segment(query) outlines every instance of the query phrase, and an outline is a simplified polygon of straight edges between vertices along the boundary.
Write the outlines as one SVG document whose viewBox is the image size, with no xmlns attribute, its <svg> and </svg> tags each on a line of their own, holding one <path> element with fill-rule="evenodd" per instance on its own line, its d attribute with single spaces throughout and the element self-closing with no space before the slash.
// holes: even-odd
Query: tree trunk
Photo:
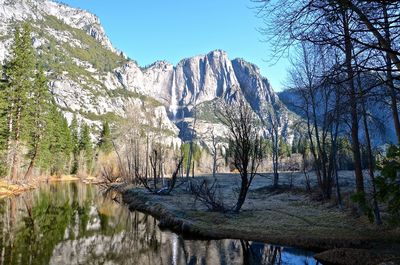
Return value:
<svg viewBox="0 0 400 265">
<path fill-rule="evenodd" d="M 357 95 L 355 88 L 354 81 L 354 73 L 352 67 L 352 46 L 349 27 L 346 11 L 343 11 L 343 24 L 345 44 L 345 61 L 347 76 L 347 81 L 349 89 L 350 99 L 351 128 L 352 148 L 356 181 L 356 191 L 363 196 L 365 191 L 364 187 L 364 183 L 362 170 L 360 148 L 359 138 L 358 136 L 359 128 L 358 124 Z"/>
<path fill-rule="evenodd" d="M 154 150 L 154 158 L 150 157 L 150 163 L 152 167 L 153 171 L 153 179 L 154 191 L 158 190 L 157 189 L 157 160 L 158 162 L 157 156 L 157 152 L 158 151 Z"/>
<path fill-rule="evenodd" d="M 193 138 L 189 144 L 189 150 L 187 163 L 186 168 L 186 179 L 188 180 L 189 178 L 191 165 L 192 161 L 193 143 Z"/>
<path fill-rule="evenodd" d="M 391 101 L 391 105 L 393 120 L 397 138 L 397 143 L 400 144 L 400 123 L 398 110 L 397 103 L 396 92 L 394 86 L 392 74 L 392 71 L 388 69 L 387 72 L 387 85 L 389 90 Z M 389 57 L 388 56 L 389 62 L 391 62 Z M 388 68 L 390 67 L 388 64 Z"/>
<path fill-rule="evenodd" d="M 311 191 L 311 188 L 309 178 L 307 173 L 306 162 L 306 152 L 304 149 L 302 152 L 302 167 L 303 173 L 305 177 L 306 184 L 306 188 L 307 192 Z"/>
<path fill-rule="evenodd" d="M 336 193 L 338 204 L 339 209 L 343 209 L 343 204 L 341 196 L 340 185 L 339 181 L 338 166 L 337 157 L 337 153 L 335 150 L 335 153 L 333 161 L 333 168 L 335 176 L 336 188 Z"/>
<path fill-rule="evenodd" d="M 19 171 L 20 163 L 19 145 L 20 143 L 20 127 L 21 113 L 21 109 L 19 108 L 17 108 L 17 114 L 15 126 L 14 148 L 14 152 L 12 160 L 12 167 L 11 174 L 11 178 L 13 181 L 17 180 Z"/>
<path fill-rule="evenodd" d="M 274 122 L 273 129 L 273 176 L 274 174 L 273 182 L 273 186 L 274 188 L 278 188 L 279 184 L 279 174 L 278 170 L 279 160 L 278 162 L 279 156 L 279 152 L 278 131 L 276 127 L 277 126 Z"/>
<path fill-rule="evenodd" d="M 191 139 L 189 149 L 189 154 L 187 164 L 186 175 L 186 179 L 189 180 L 190 169 L 192 161 L 193 151 L 193 143 L 195 135 L 195 129 L 197 118 L 196 101 L 195 103 L 194 112 L 193 129 L 192 127 Z"/>
<path fill-rule="evenodd" d="M 370 177 L 371 179 L 373 191 L 373 201 L 374 215 L 377 226 L 382 224 L 379 207 L 377 202 L 376 193 L 376 189 L 374 171 L 374 163 L 373 159 L 371 143 L 366 114 L 364 103 L 363 104 L 363 120 L 366 138 L 367 144 L 368 165 Z"/>
<path fill-rule="evenodd" d="M 212 173 L 214 179 L 216 177 L 217 165 L 217 157 L 218 153 L 217 144 L 217 140 L 214 133 L 214 130 L 212 130 L 212 141 L 213 151 L 212 155 L 213 157 L 213 162 Z"/>
<path fill-rule="evenodd" d="M 249 185 L 248 186 L 249 180 L 248 182 L 247 172 L 245 173 L 243 173 L 241 177 L 242 181 L 241 182 L 241 186 L 238 198 L 234 211 L 238 213 L 243 205 L 244 204 L 248 189 Z"/>
<path fill-rule="evenodd" d="M 37 155 L 37 147 L 35 147 L 35 149 L 33 157 L 32 157 L 27 170 L 24 177 L 25 179 L 29 179 L 30 178 L 33 171 L 33 168 L 36 161 Z"/>
<path fill-rule="evenodd" d="M 16 140 L 15 145 L 15 149 L 12 160 L 12 164 L 11 179 L 14 181 L 16 181 L 18 178 L 19 167 L 20 161 L 18 149 L 18 143 Z"/>
<path fill-rule="evenodd" d="M 279 184 L 279 180 L 278 165 L 278 156 L 275 152 L 274 154 L 273 161 L 273 186 L 274 188 L 278 188 Z"/>
<path fill-rule="evenodd" d="M 315 97 L 313 93 L 311 86 L 309 92 L 311 100 L 312 114 L 313 123 L 317 148 L 318 158 L 317 156 L 316 160 L 317 165 L 318 163 L 319 177 L 322 181 L 320 181 L 320 188 L 322 192 L 324 199 L 330 199 L 330 181 L 328 181 L 327 171 L 326 166 L 326 156 L 324 139 L 324 135 L 322 135 L 322 142 L 321 139 L 321 135 L 319 131 L 319 127 L 317 120 L 318 120 L 316 112 L 317 105 L 316 104 Z M 325 128 L 323 125 L 323 131 Z M 322 172 L 322 178 L 320 177 Z"/>
<path fill-rule="evenodd" d="M 310 143 L 310 150 L 312 155 L 313 155 L 315 167 L 316 167 L 315 170 L 316 171 L 318 187 L 320 188 L 322 187 L 322 183 L 320 165 L 320 161 L 316 151 L 312 134 L 312 131 L 310 121 L 308 103 L 307 105 L 307 109 L 306 113 L 307 119 L 307 132 Z"/>
<path fill-rule="evenodd" d="M 213 158 L 213 166 L 212 173 L 214 179 L 216 176 L 217 160 L 217 151 L 218 150 L 214 149 Z"/>
<path fill-rule="evenodd" d="M 192 178 L 194 178 L 195 172 L 195 161 L 193 161 L 192 164 Z"/>
<path fill-rule="evenodd" d="M 8 129 L 7 142 L 7 156 L 6 161 L 7 165 L 11 165 L 12 159 L 12 153 L 10 152 L 12 144 L 12 139 L 13 121 L 12 117 L 13 118 L 11 113 L 8 113 L 7 116 Z M 7 175 L 11 174 L 10 170 L 10 166 L 7 171 L 8 174 Z M 13 105 L 13 103 L 10 104 Z"/>
<path fill-rule="evenodd" d="M 149 138 L 147 134 L 146 139 L 146 154 L 145 169 L 145 175 L 146 183 L 148 178 L 148 173 L 149 157 Z"/>
<path fill-rule="evenodd" d="M 371 179 L 373 191 L 373 210 L 376 224 L 381 226 L 382 222 L 380 212 L 376 196 L 376 189 L 374 172 L 375 170 L 374 165 L 374 161 L 372 151 L 372 147 L 371 143 L 369 130 L 367 118 L 367 114 L 365 104 L 364 96 L 361 97 L 362 117 L 363 123 L 366 140 L 367 146 L 368 165 L 369 173 Z M 361 89 L 361 82 L 359 74 L 358 76 L 358 84 L 360 92 L 361 93 L 362 93 Z"/>
<path fill-rule="evenodd" d="M 339 125 L 341 98 L 340 91 L 337 89 L 335 92 L 335 120 L 334 133 L 331 129 L 332 152 L 332 162 L 331 160 L 333 173 L 335 177 L 336 187 L 336 195 L 339 209 L 343 210 L 343 204 L 341 196 L 339 179 L 339 175 L 338 172 L 339 168 L 337 158 L 338 149 L 337 142 L 339 131 Z"/>
</svg>

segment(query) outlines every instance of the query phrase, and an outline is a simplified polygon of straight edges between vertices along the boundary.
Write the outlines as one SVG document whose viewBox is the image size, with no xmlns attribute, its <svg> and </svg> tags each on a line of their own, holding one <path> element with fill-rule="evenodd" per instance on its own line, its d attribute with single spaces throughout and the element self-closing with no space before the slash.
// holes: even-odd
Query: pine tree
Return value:
<svg viewBox="0 0 400 265">
<path fill-rule="evenodd" d="M 79 154 L 80 150 L 79 143 L 78 122 L 75 113 L 74 115 L 70 126 L 71 139 L 72 151 L 73 159 L 72 163 L 71 174 L 75 174 L 78 172 L 79 166 Z"/>
<path fill-rule="evenodd" d="M 289 146 L 282 137 L 279 137 L 279 155 L 281 158 L 285 157 L 289 157 L 291 153 L 290 154 L 291 148 Z"/>
<path fill-rule="evenodd" d="M 7 175 L 8 165 L 7 157 L 8 151 L 7 153 L 9 135 L 8 116 L 8 109 L 9 107 L 7 95 L 7 89 L 8 85 L 5 72 L 6 70 L 6 66 L 3 66 L 0 73 L 0 176 Z"/>
<path fill-rule="evenodd" d="M 21 142 L 27 134 L 26 125 L 24 122 L 27 114 L 26 106 L 28 105 L 31 98 L 29 94 L 32 90 L 35 68 L 35 55 L 31 40 L 31 32 L 29 24 L 25 23 L 22 28 L 22 33 L 17 27 L 15 34 L 14 43 L 12 49 L 12 58 L 7 67 L 6 74 L 8 81 L 8 85 L 6 89 L 6 94 L 8 105 L 5 109 L 7 110 L 7 124 L 9 129 L 8 150 L 13 147 L 11 167 L 11 177 L 14 181 L 18 177 L 18 173 L 20 165 Z"/>
<path fill-rule="evenodd" d="M 62 151 L 64 156 L 64 162 L 67 168 L 64 172 L 70 172 L 70 167 L 69 167 L 74 146 L 73 145 L 71 132 L 69 127 L 67 119 L 60 112 L 61 116 L 61 129 L 62 135 L 63 147 Z"/>
<path fill-rule="evenodd" d="M 297 145 L 297 152 L 301 154 L 305 157 L 308 156 L 309 152 L 310 152 L 309 147 L 310 149 L 309 144 L 306 138 L 300 138 Z"/>
<path fill-rule="evenodd" d="M 80 133 L 79 148 L 81 152 L 82 152 L 85 159 L 85 163 L 87 168 L 88 173 L 89 172 L 92 166 L 93 154 L 93 148 L 90 135 L 90 128 L 87 124 L 83 124 Z"/>
<path fill-rule="evenodd" d="M 51 116 L 52 122 L 51 122 L 49 139 L 48 146 L 48 152 L 50 155 L 49 159 L 50 173 L 53 175 L 59 175 L 66 172 L 68 163 L 70 160 L 70 156 L 72 152 L 71 135 L 68 125 L 67 121 L 62 114 L 57 108 L 55 104 L 52 104 L 51 111 Z"/>
<path fill-rule="evenodd" d="M 100 150 L 106 154 L 110 153 L 111 152 L 113 147 L 112 142 L 111 134 L 109 124 L 107 121 L 103 123 L 103 127 L 100 135 L 100 139 L 98 145 Z"/>
<path fill-rule="evenodd" d="M 39 65 L 35 78 L 33 90 L 30 94 L 31 99 L 31 104 L 26 106 L 28 114 L 26 118 L 26 127 L 29 131 L 28 144 L 28 157 L 30 161 L 27 171 L 24 178 L 30 177 L 34 166 L 40 154 L 42 145 L 42 141 L 44 140 L 45 134 L 48 128 L 50 107 L 51 103 L 50 96 L 47 85 L 47 80 L 43 72 L 43 68 Z"/>
</svg>

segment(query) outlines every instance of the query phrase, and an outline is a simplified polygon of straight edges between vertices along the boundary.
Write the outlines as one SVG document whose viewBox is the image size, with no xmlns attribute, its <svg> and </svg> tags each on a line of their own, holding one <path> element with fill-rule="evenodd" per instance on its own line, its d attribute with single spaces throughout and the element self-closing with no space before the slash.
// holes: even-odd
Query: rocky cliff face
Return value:
<svg viewBox="0 0 400 265">
<path fill-rule="evenodd" d="M 77 114 L 78 120 L 91 124 L 95 135 L 103 120 L 114 121 L 126 115 L 127 110 L 133 108 L 139 110 L 138 116 L 143 119 L 142 123 L 147 125 L 156 124 L 155 120 L 162 118 L 167 140 L 171 144 L 180 144 L 180 140 L 177 136 L 179 132 L 178 128 L 169 120 L 166 109 L 160 102 L 141 93 L 134 93 L 125 89 L 120 81 L 129 77 L 125 76 L 120 80 L 114 69 L 128 65 L 135 65 L 135 62 L 128 62 L 121 52 L 117 51 L 112 45 L 99 21 L 96 16 L 85 11 L 47 0 L 0 0 L 0 63 L 4 63 L 8 59 L 13 39 L 13 33 L 16 24 L 25 21 L 31 24 L 33 45 L 37 50 L 40 59 L 48 70 L 49 88 L 60 108 L 68 120 L 72 119 L 73 114 Z"/>
<path fill-rule="evenodd" d="M 208 103 L 218 99 L 231 100 L 238 89 L 245 97 L 256 113 L 265 120 L 269 114 L 277 115 L 281 135 L 290 142 L 293 138 L 293 133 L 290 128 L 291 120 L 293 116 L 280 101 L 266 78 L 262 77 L 258 67 L 241 59 L 230 60 L 226 52 L 218 49 L 205 55 L 200 55 L 182 60 L 175 66 L 165 62 L 157 62 L 143 70 L 133 62 L 129 62 L 125 65 L 115 70 L 116 75 L 124 88 L 130 91 L 143 94 L 156 99 L 162 103 L 167 109 L 171 120 L 179 122 L 182 129 L 180 136 L 185 139 L 190 138 L 188 131 L 194 107 L 197 106 L 200 111 L 211 111 Z M 217 127 L 218 122 L 210 112 L 209 115 L 201 115 L 196 130 L 204 132 L 208 127 Z M 222 137 L 224 130 L 214 130 L 220 132 Z M 181 124 L 183 118 L 185 124 Z"/>
<path fill-rule="evenodd" d="M 112 51 L 116 52 L 107 36 L 106 35 L 98 17 L 86 11 L 70 7 L 66 5 L 47 0 L 0 0 L 0 13 L 1 31 L 7 31 L 9 24 L 16 21 L 31 20 L 35 21 L 39 20 L 43 20 L 48 16 L 53 16 L 60 20 L 67 25 L 84 31 L 98 41 L 106 48 Z"/>
<path fill-rule="evenodd" d="M 290 141 L 292 137 L 290 126 L 293 117 L 280 101 L 267 80 L 260 73 L 258 67 L 241 59 L 230 60 L 226 52 L 219 50 L 182 60 L 175 66 L 163 61 L 159 61 L 145 68 L 140 67 L 136 62 L 128 60 L 112 46 L 97 17 L 85 11 L 47 0 L 0 0 L 0 61 L 4 62 L 9 54 L 15 22 L 28 21 L 32 27 L 34 45 L 48 69 L 49 86 L 58 104 L 68 119 L 75 113 L 79 119 L 98 127 L 103 119 L 115 120 L 116 117 L 125 115 L 130 106 L 139 107 L 141 117 L 161 117 L 165 128 L 167 128 L 170 141 L 176 144 L 181 141 L 176 137 L 188 138 L 194 105 L 202 113 L 209 113 L 201 116 L 195 130 L 204 131 L 213 126 L 222 135 L 224 131 L 209 108 L 209 103 L 217 99 L 230 100 L 238 89 L 245 97 L 255 112 L 262 118 L 270 113 L 277 114 L 281 135 Z M 144 119 L 142 123 L 150 123 Z"/>
</svg>

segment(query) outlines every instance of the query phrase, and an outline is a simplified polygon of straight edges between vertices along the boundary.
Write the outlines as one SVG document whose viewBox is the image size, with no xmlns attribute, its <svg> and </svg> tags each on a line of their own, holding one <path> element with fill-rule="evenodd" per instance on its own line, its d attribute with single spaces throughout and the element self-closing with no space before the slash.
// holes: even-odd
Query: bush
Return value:
<svg viewBox="0 0 400 265">
<path fill-rule="evenodd" d="M 381 172 L 380 176 L 376 178 L 377 196 L 380 201 L 387 204 L 388 210 L 390 217 L 389 221 L 393 224 L 398 225 L 400 224 L 400 146 L 391 146 L 388 150 L 385 158 L 379 163 L 378 168 Z"/>
</svg>

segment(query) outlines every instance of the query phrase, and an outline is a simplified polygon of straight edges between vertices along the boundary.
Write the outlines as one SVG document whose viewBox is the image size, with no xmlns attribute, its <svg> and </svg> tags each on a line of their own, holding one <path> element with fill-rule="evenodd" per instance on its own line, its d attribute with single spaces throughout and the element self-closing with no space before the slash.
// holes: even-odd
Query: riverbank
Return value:
<svg viewBox="0 0 400 265">
<path fill-rule="evenodd" d="M 378 227 L 372 224 L 364 217 L 355 216 L 350 210 L 341 211 L 333 204 L 315 200 L 312 195 L 307 194 L 293 182 L 293 175 L 286 175 L 288 181 L 291 177 L 292 188 L 275 191 L 266 187 L 270 184 L 270 179 L 261 177 L 256 178 L 248 195 L 248 198 L 240 214 L 227 214 L 209 211 L 201 204 L 195 201 L 194 197 L 186 191 L 186 185 L 182 185 L 173 192 L 172 196 L 161 196 L 150 194 L 142 188 L 118 187 L 122 193 L 124 202 L 128 204 L 131 210 L 137 210 L 148 213 L 159 219 L 161 227 L 170 229 L 185 236 L 194 237 L 219 239 L 228 238 L 256 241 L 301 248 L 315 251 L 319 260 L 334 264 L 377 264 L 383 261 L 400 259 L 400 230 L 391 228 L 386 226 Z M 217 180 L 221 188 L 221 195 L 227 205 L 233 205 L 235 192 L 231 188 L 237 186 L 237 177 L 230 175 L 220 175 Z M 203 178 L 196 178 L 197 182 Z M 285 179 L 284 173 L 281 179 Z"/>
<path fill-rule="evenodd" d="M 94 177 L 90 176 L 83 178 L 78 177 L 73 175 L 62 175 L 60 176 L 45 176 L 34 178 L 29 181 L 25 183 L 19 182 L 14 183 L 10 181 L 4 180 L 5 179 L 0 180 L 0 198 L 16 195 L 20 194 L 33 189 L 37 188 L 40 183 L 47 182 L 60 182 L 77 181 L 81 181 L 85 183 L 91 183 L 95 184 L 100 181 Z"/>
<path fill-rule="evenodd" d="M 31 189 L 35 188 L 35 185 L 32 183 L 26 185 L 18 184 L 13 184 L 9 182 L 4 180 L 0 180 L 0 198 L 2 198 L 10 196 L 19 194 Z"/>
</svg>

